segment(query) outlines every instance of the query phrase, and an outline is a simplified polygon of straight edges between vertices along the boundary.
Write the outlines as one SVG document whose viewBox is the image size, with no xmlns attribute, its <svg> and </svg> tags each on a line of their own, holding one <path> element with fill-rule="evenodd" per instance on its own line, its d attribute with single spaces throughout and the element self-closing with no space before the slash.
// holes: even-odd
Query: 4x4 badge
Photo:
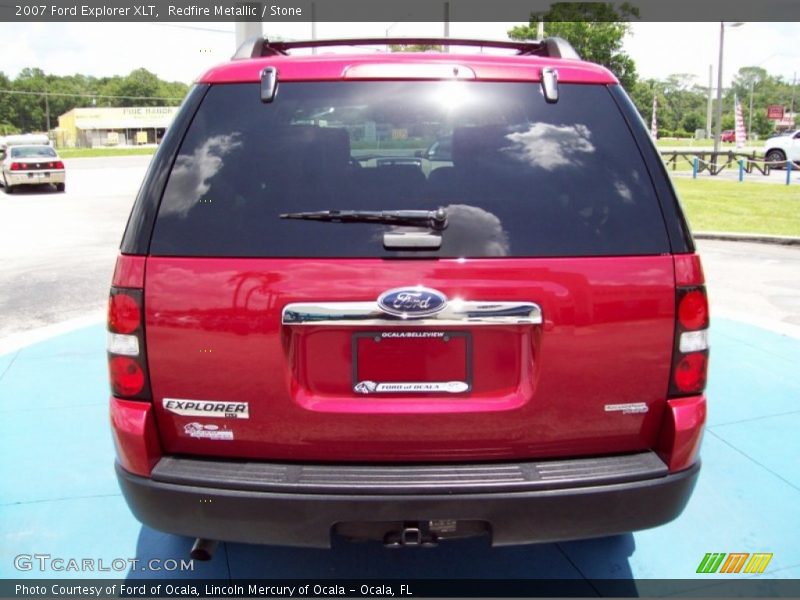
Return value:
<svg viewBox="0 0 800 600">
<path fill-rule="evenodd" d="M 437 290 L 420 286 L 389 289 L 380 295 L 377 302 L 380 310 L 388 314 L 405 318 L 420 318 L 430 316 L 440 312 L 447 306 L 447 297 Z"/>
</svg>

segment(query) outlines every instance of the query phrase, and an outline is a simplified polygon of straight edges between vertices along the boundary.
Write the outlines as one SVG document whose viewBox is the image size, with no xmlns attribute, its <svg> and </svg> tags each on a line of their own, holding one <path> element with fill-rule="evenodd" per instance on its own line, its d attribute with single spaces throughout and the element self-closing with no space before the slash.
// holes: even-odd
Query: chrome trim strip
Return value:
<svg viewBox="0 0 800 600">
<path fill-rule="evenodd" d="M 437 314 L 422 318 L 405 318 L 392 316 L 380 310 L 376 302 L 314 302 L 289 304 L 282 310 L 282 325 L 357 326 L 405 327 L 485 325 L 537 325 L 543 322 L 541 309 L 537 304 L 530 302 L 512 302 L 462 301 L 450 300 L 446 308 Z"/>
</svg>

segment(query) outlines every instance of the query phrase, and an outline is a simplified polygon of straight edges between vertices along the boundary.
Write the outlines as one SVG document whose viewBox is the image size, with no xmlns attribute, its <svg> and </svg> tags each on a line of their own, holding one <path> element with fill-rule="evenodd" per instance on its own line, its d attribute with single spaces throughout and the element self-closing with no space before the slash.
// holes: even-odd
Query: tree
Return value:
<svg viewBox="0 0 800 600">
<path fill-rule="evenodd" d="M 699 129 L 704 129 L 705 125 L 705 117 L 696 112 L 692 112 L 685 115 L 681 121 L 680 125 L 682 129 L 692 134 Z"/>
<path fill-rule="evenodd" d="M 64 76 L 49 75 L 37 68 L 25 68 L 13 81 L 0 71 L 0 93 L 0 135 L 18 132 L 44 131 L 47 126 L 47 112 L 49 108 L 50 128 L 57 126 L 57 117 L 76 107 L 103 106 L 147 106 L 178 105 L 189 89 L 184 83 L 162 81 L 145 69 L 138 69 L 123 77 L 118 76 L 98 78 L 79 74 Z M 120 98 L 115 96 L 136 96 L 137 98 Z"/>
<path fill-rule="evenodd" d="M 704 91 L 695 84 L 695 75 L 685 74 L 674 74 L 667 77 L 663 82 L 665 103 L 663 107 L 663 118 L 669 120 L 668 126 L 674 130 L 682 129 L 690 133 L 705 125 L 705 117 L 701 116 L 705 111 L 705 98 Z"/>
<path fill-rule="evenodd" d="M 708 91 L 707 87 L 696 85 L 693 76 L 684 74 L 674 74 L 660 80 L 653 79 L 639 80 L 627 91 L 648 127 L 652 114 L 652 103 L 655 95 L 658 105 L 658 125 L 671 133 L 683 129 L 690 133 L 705 126 Z M 767 118 L 767 106 L 775 104 L 790 107 L 792 100 L 792 82 L 770 74 L 758 67 L 744 67 L 734 76 L 733 85 L 723 93 L 723 129 L 732 129 L 734 125 L 734 94 L 738 94 L 742 106 L 745 125 L 749 126 L 750 85 L 753 84 L 753 101 L 752 132 L 762 137 L 767 136 L 775 130 L 775 122 Z"/>
<path fill-rule="evenodd" d="M 626 89 L 631 90 L 637 79 L 635 64 L 632 58 L 622 51 L 623 39 L 630 31 L 630 25 L 628 21 L 631 17 L 639 17 L 639 10 L 626 2 L 615 8 L 612 3 L 592 2 L 557 2 L 546 12 L 532 13 L 529 24 L 517 26 L 508 31 L 509 38 L 517 40 L 536 39 L 539 21 L 544 22 L 545 35 L 561 37 L 570 42 L 582 58 L 605 66 L 614 73 Z"/>
<path fill-rule="evenodd" d="M 774 122 L 767 117 L 767 108 L 760 108 L 758 109 L 754 109 L 753 114 L 752 126 L 753 132 L 757 133 L 760 137 L 768 137 L 774 130 Z"/>
<path fill-rule="evenodd" d="M 402 45 L 394 44 L 389 47 L 392 52 L 424 52 L 432 50 L 438 52 L 442 51 L 442 46 L 433 44 L 404 44 Z"/>
<path fill-rule="evenodd" d="M 752 123 L 753 131 L 762 136 L 767 136 L 775 130 L 775 122 L 768 119 L 766 115 L 768 106 L 774 104 L 790 107 L 792 96 L 792 82 L 785 80 L 780 76 L 770 75 L 764 68 L 750 66 L 740 68 L 734 78 L 733 84 L 726 94 L 726 101 L 729 105 L 733 106 L 733 95 L 737 94 L 742 104 L 743 113 L 746 125 L 749 121 L 749 114 L 750 98 L 752 93 L 753 118 Z"/>
<path fill-rule="evenodd" d="M 159 98 L 147 99 L 142 98 L 157 97 L 159 93 L 160 81 L 156 75 L 143 68 L 140 68 L 133 71 L 127 76 L 123 78 L 118 88 L 118 95 L 129 96 L 132 98 L 121 99 L 121 106 L 157 106 L 163 104 L 163 100 Z"/>
<path fill-rule="evenodd" d="M 12 94 L 0 93 L 0 136 L 19 132 L 19 129 L 12 124 L 16 117 L 16 112 Z M 12 88 L 12 83 L 6 75 L 0 71 L 0 89 L 4 90 L 8 90 Z"/>
<path fill-rule="evenodd" d="M 16 78 L 13 88 L 17 91 L 26 93 L 15 95 L 13 101 L 15 105 L 16 119 L 13 123 L 24 131 L 46 131 L 46 109 L 44 97 L 40 94 L 46 91 L 48 87 L 47 77 L 41 69 L 35 68 L 24 68 Z"/>
<path fill-rule="evenodd" d="M 755 87 L 769 79 L 769 75 L 765 69 L 758 67 L 741 67 L 734 78 L 733 85 L 734 91 L 741 96 L 746 93 L 749 93 L 751 86 Z"/>
</svg>

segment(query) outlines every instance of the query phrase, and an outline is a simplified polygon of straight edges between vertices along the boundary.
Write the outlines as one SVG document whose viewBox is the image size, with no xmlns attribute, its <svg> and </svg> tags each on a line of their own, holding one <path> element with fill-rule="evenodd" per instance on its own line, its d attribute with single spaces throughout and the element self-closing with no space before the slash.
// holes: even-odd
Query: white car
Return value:
<svg viewBox="0 0 800 600">
<path fill-rule="evenodd" d="M 12 194 L 20 185 L 32 185 L 53 184 L 59 192 L 65 191 L 65 171 L 64 164 L 52 146 L 41 144 L 30 145 L 11 145 L 0 151 L 0 180 L 5 188 L 6 193 Z"/>
<path fill-rule="evenodd" d="M 767 139 L 765 143 L 764 150 L 765 160 L 770 163 L 785 163 L 785 161 L 790 160 L 796 163 L 800 163 L 800 131 L 793 131 L 786 134 Z M 779 168 L 786 165 L 772 164 L 771 168 Z"/>
</svg>

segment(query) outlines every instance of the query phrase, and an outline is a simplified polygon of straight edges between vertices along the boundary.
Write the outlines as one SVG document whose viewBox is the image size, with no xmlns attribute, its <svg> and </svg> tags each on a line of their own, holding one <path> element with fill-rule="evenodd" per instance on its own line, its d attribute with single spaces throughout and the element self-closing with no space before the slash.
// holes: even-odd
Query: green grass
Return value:
<svg viewBox="0 0 800 600">
<path fill-rule="evenodd" d="M 793 181 L 789 186 L 777 184 L 681 179 L 675 179 L 674 183 L 693 231 L 711 231 L 800 236 L 800 182 Z"/>
<path fill-rule="evenodd" d="M 788 186 L 778 184 L 699 180 L 679 178 L 674 183 L 693 230 L 800 236 L 800 180 Z M 91 149 L 59 149 L 60 156 L 66 158 L 139 155 L 151 155 L 156 148 L 95 148 Z M 691 166 L 679 164 L 679 170 L 690 170 Z"/>
<path fill-rule="evenodd" d="M 133 147 L 111 148 L 66 148 L 58 149 L 59 155 L 63 158 L 109 157 L 119 156 L 142 155 L 153 155 L 156 149 L 155 147 Z"/>
<path fill-rule="evenodd" d="M 676 161 L 676 165 L 674 169 L 671 161 L 669 164 L 665 159 L 665 167 L 668 172 L 681 171 L 691 171 L 693 167 L 687 160 L 680 156 Z M 664 158 L 662 155 L 662 161 Z"/>
</svg>

